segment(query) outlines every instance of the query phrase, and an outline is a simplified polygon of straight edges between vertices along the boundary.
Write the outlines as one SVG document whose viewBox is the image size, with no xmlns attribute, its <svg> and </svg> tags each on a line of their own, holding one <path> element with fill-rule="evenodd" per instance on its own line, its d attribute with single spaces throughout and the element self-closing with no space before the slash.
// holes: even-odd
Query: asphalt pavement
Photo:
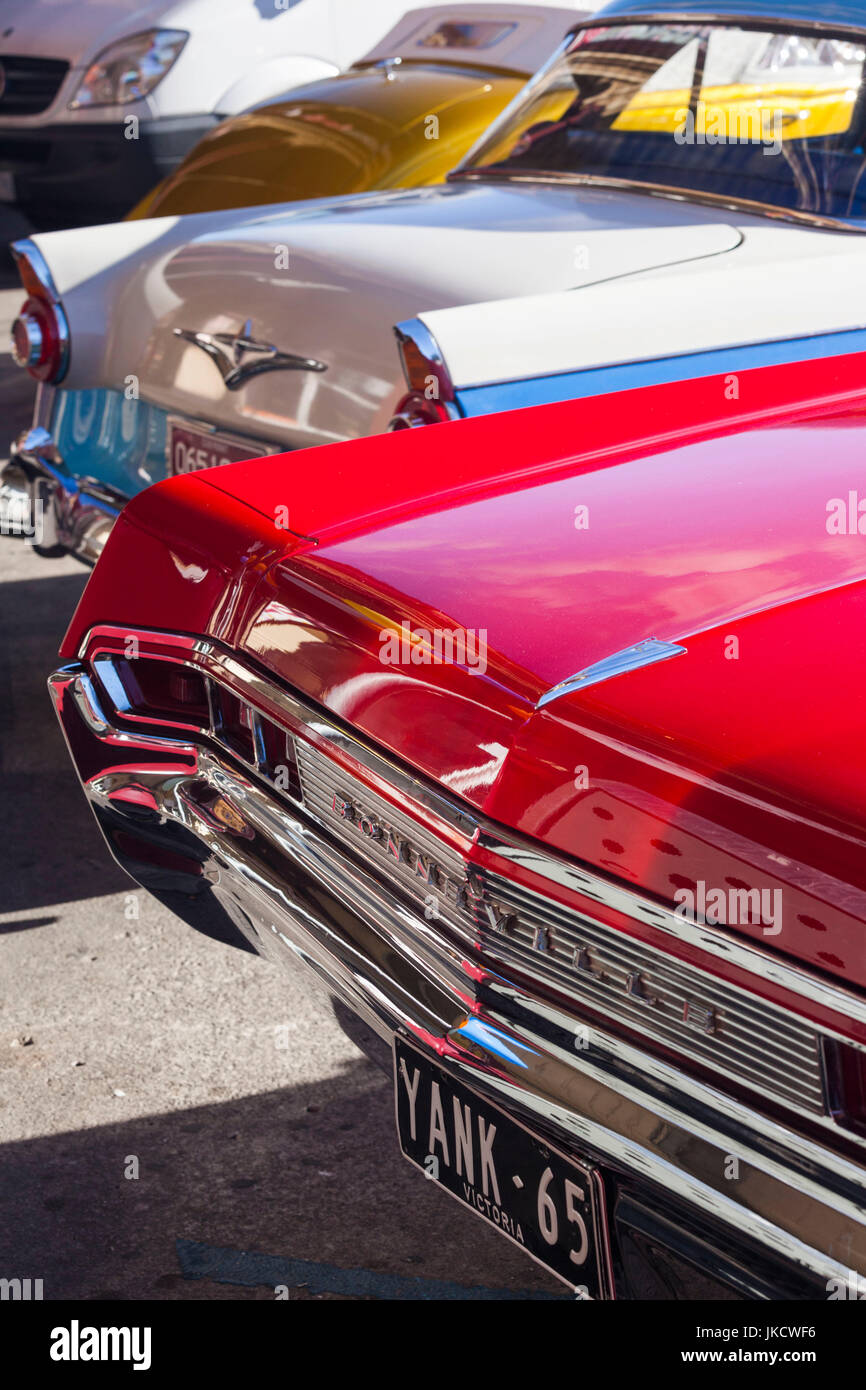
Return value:
<svg viewBox="0 0 866 1390">
<path fill-rule="evenodd" d="M 306 984 L 255 957 L 201 938 L 137 888 L 110 860 L 75 778 L 45 688 L 59 643 L 88 575 L 76 561 L 42 561 L 21 541 L 0 537 L 0 1278 L 41 1280 L 44 1299 L 391 1299 L 567 1296 L 566 1291 L 499 1235 L 417 1174 L 398 1153 L 390 1081 L 358 1052 Z M 33 382 L 10 362 L 6 329 L 22 298 L 9 274 L 0 280 L 0 451 L 29 421 Z"/>
</svg>

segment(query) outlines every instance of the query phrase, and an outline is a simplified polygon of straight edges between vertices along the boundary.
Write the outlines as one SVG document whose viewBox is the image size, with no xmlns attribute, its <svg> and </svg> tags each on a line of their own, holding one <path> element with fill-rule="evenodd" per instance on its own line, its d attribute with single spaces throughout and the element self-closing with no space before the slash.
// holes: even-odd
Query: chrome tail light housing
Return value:
<svg viewBox="0 0 866 1390">
<path fill-rule="evenodd" d="M 68 322 L 46 262 L 35 243 L 28 239 L 13 243 L 12 250 L 23 286 L 28 296 L 12 325 L 10 349 L 13 361 L 40 382 L 55 384 L 61 382 L 68 370 L 70 350 L 70 338 Z"/>
<path fill-rule="evenodd" d="M 459 417 L 454 387 L 442 354 L 434 337 L 418 318 L 395 325 L 398 349 L 405 379 L 409 390 L 399 403 L 397 411 L 389 423 L 388 430 L 393 431 L 445 422 Z"/>
</svg>

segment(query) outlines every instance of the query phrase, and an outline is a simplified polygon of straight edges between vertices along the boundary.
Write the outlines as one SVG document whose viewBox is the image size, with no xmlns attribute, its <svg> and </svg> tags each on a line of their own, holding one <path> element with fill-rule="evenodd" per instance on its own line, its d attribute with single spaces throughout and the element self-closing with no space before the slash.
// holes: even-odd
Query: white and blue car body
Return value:
<svg viewBox="0 0 866 1390">
<path fill-rule="evenodd" d="M 62 322 L 55 371 L 44 373 L 33 430 L 17 445 L 6 480 L 26 478 L 50 518 L 43 550 L 93 558 L 124 499 L 170 473 L 411 426 L 687 377 L 727 375 L 758 365 L 850 354 L 866 349 L 866 5 L 799 0 L 693 7 L 670 0 L 657 12 L 636 0 L 616 0 L 577 28 L 443 186 L 44 234 L 18 248 L 24 276 Z M 685 91 L 686 116 L 709 88 L 763 123 L 727 140 L 699 139 L 673 108 Z"/>
</svg>

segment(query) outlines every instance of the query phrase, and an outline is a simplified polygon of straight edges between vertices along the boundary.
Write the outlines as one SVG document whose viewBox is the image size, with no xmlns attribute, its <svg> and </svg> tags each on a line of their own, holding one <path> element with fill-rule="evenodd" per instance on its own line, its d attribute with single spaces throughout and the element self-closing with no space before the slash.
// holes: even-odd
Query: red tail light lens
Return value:
<svg viewBox="0 0 866 1390">
<path fill-rule="evenodd" d="M 69 357 L 69 335 L 68 324 L 49 269 L 37 245 L 29 239 L 12 244 L 12 250 L 23 287 L 29 296 L 12 326 L 11 349 L 13 360 L 38 380 L 50 383 L 59 382 L 66 374 Z"/>
<path fill-rule="evenodd" d="M 444 422 L 450 418 L 446 410 L 440 402 L 426 399 L 421 393 L 412 392 L 401 399 L 396 413 L 389 422 L 388 430 L 395 431 Z"/>
<path fill-rule="evenodd" d="M 65 337 L 58 307 L 41 298 L 30 296 L 23 305 L 11 328 L 11 356 L 17 365 L 25 368 L 38 380 L 48 382 L 59 380 L 63 373 L 65 365 Z"/>
</svg>

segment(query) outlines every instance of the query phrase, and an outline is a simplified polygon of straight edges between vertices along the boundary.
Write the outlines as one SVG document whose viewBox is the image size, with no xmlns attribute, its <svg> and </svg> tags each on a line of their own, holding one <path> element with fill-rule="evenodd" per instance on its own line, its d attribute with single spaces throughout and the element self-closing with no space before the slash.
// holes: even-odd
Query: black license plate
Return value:
<svg viewBox="0 0 866 1390">
<path fill-rule="evenodd" d="M 472 1091 L 399 1037 L 394 1040 L 396 1119 L 402 1154 L 427 1175 L 585 1298 L 598 1299 L 612 1297 L 603 1188 L 600 1176 L 593 1167 L 567 1157 Z"/>
</svg>

